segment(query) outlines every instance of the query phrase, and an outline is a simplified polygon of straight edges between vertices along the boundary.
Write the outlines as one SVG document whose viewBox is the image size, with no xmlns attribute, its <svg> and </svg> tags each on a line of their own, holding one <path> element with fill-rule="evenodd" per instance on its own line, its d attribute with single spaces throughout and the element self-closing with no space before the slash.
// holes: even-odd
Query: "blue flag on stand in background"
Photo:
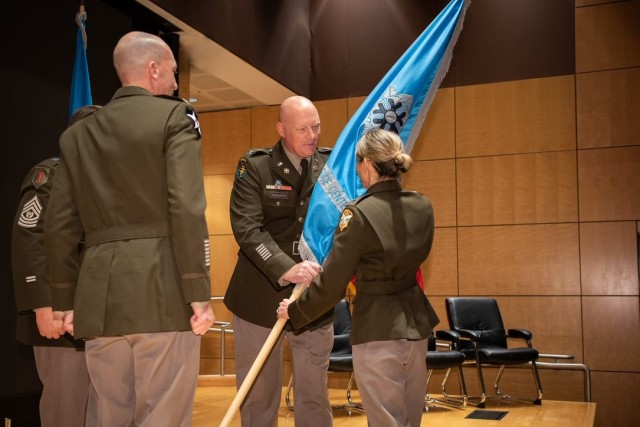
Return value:
<svg viewBox="0 0 640 427">
<path fill-rule="evenodd" d="M 382 128 L 397 132 L 405 145 L 405 152 L 410 153 L 438 88 L 445 76 L 452 58 L 452 51 L 462 27 L 464 16 L 470 0 L 452 0 L 402 56 L 373 90 L 343 129 L 314 188 L 299 248 L 302 259 L 315 261 L 322 264 L 331 249 L 334 231 L 343 210 L 347 203 L 362 195 L 365 191 L 357 175 L 355 151 L 357 142 L 365 132 L 373 128 Z"/>
<path fill-rule="evenodd" d="M 85 29 L 87 16 L 83 5 L 81 5 L 79 11 L 76 15 L 76 23 L 78 27 L 76 41 L 76 54 L 72 77 L 69 110 L 69 116 L 70 118 L 77 109 L 84 106 L 93 104 L 92 99 L 87 58 L 86 54 L 87 38 Z"/>
</svg>

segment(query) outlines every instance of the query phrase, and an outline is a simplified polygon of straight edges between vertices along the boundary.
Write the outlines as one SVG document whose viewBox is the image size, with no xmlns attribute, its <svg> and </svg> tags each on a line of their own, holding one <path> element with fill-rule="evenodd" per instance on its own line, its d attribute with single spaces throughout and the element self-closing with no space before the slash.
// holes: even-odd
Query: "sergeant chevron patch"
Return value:
<svg viewBox="0 0 640 427">
<path fill-rule="evenodd" d="M 35 228 L 40 217 L 42 210 L 42 206 L 37 195 L 34 196 L 34 197 L 25 203 L 22 209 L 20 216 L 18 220 L 18 225 L 24 228 Z"/>
</svg>

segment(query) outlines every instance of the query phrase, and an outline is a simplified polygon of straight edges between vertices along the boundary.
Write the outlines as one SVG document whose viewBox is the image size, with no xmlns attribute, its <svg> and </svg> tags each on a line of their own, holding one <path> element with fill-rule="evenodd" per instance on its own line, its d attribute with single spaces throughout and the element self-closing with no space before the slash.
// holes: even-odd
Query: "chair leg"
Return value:
<svg viewBox="0 0 640 427">
<path fill-rule="evenodd" d="M 510 399 L 517 400 L 537 405 L 541 405 L 542 401 L 542 388 L 537 367 L 535 361 L 532 361 L 531 364 L 532 373 L 536 388 L 537 396 L 535 399 L 524 398 L 524 397 L 511 396 L 504 393 L 499 389 L 499 383 L 503 374 L 505 369 L 505 365 L 501 365 L 498 373 L 495 380 L 494 385 L 494 389 L 497 397 L 503 399 Z"/>
<path fill-rule="evenodd" d="M 294 405 L 292 404 L 290 396 L 291 394 L 293 383 L 293 372 L 290 377 L 285 397 L 285 401 L 288 409 L 292 411 L 294 411 Z"/>
<path fill-rule="evenodd" d="M 459 397 L 457 396 L 449 395 L 446 390 L 446 385 L 449 379 L 451 370 L 449 367 L 446 372 L 441 387 L 443 399 L 439 399 L 431 396 L 427 393 L 425 396 L 425 404 L 439 404 L 459 409 L 465 408 L 467 403 L 466 385 L 465 384 L 461 366 L 458 366 L 458 371 L 461 393 Z M 428 386 L 433 370 L 428 370 L 427 385 Z"/>
<path fill-rule="evenodd" d="M 485 408 L 486 396 L 486 392 L 484 380 L 483 376 L 481 363 L 477 359 L 476 366 L 476 371 L 481 392 L 481 395 L 478 402 L 474 403 L 475 402 L 468 402 L 472 405 L 476 406 L 480 408 Z"/>
<path fill-rule="evenodd" d="M 541 405 L 542 401 L 542 387 L 541 382 L 539 376 L 539 374 L 535 360 L 531 362 L 532 367 L 532 371 L 537 390 L 537 395 L 538 393 L 537 399 L 536 399 L 532 402 L 537 405 Z"/>
<path fill-rule="evenodd" d="M 363 407 L 361 403 L 353 402 L 351 394 L 352 388 L 355 381 L 355 373 L 351 372 L 346 392 L 347 398 L 347 404 L 336 405 L 332 405 L 332 409 L 343 409 L 348 411 L 349 415 L 353 412 L 364 414 L 365 412 Z"/>
</svg>

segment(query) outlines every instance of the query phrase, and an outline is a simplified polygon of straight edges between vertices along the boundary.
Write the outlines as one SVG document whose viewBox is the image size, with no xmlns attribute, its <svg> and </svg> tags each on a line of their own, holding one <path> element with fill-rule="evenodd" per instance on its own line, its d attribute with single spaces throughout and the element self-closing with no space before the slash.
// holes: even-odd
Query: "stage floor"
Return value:
<svg viewBox="0 0 640 427">
<path fill-rule="evenodd" d="M 430 408 L 428 412 L 424 412 L 422 418 L 424 426 L 471 427 L 477 426 L 486 427 L 525 426 L 530 427 L 541 426 L 592 427 L 595 417 L 596 403 L 591 403 L 556 401 L 543 401 L 541 406 L 521 403 L 488 404 L 486 410 L 508 411 L 501 421 L 464 418 L 478 408 L 470 406 L 463 410 L 458 409 Z M 232 386 L 198 386 L 196 393 L 195 406 L 192 427 L 205 427 L 218 426 L 235 396 L 237 390 Z M 367 427 L 366 415 L 341 409 L 334 409 L 334 426 Z M 287 426 L 294 427 L 293 412 L 287 409 L 284 399 L 285 388 L 283 390 L 278 425 L 282 427 Z M 332 404 L 346 403 L 345 390 L 330 389 L 330 396 Z M 240 417 L 236 414 L 230 426 L 240 426 Z M 358 401 L 358 391 L 353 391 L 353 400 Z"/>
</svg>

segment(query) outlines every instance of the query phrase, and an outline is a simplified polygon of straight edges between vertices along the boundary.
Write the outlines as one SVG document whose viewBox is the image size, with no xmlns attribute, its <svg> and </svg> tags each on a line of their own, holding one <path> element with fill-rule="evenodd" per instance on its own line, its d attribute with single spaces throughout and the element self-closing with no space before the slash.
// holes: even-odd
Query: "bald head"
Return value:
<svg viewBox="0 0 640 427">
<path fill-rule="evenodd" d="M 279 121 L 277 124 L 277 129 L 283 144 L 286 149 L 301 158 L 307 158 L 315 152 L 319 140 L 320 132 L 320 119 L 318 111 L 312 102 L 307 98 L 300 96 L 294 96 L 286 99 L 281 103 Z"/>
<path fill-rule="evenodd" d="M 291 120 L 291 118 L 298 115 L 300 111 L 305 110 L 309 110 L 313 111 L 317 114 L 316 108 L 312 102 L 308 99 L 304 97 L 300 96 L 293 96 L 286 99 L 281 103 L 279 117 L 279 122 L 285 123 Z"/>
<path fill-rule="evenodd" d="M 113 57 L 115 69 L 123 86 L 140 86 L 156 94 L 172 94 L 177 87 L 174 74 L 178 68 L 170 48 L 160 37 L 147 33 L 134 31 L 126 34 L 120 39 L 114 50 Z"/>
</svg>

